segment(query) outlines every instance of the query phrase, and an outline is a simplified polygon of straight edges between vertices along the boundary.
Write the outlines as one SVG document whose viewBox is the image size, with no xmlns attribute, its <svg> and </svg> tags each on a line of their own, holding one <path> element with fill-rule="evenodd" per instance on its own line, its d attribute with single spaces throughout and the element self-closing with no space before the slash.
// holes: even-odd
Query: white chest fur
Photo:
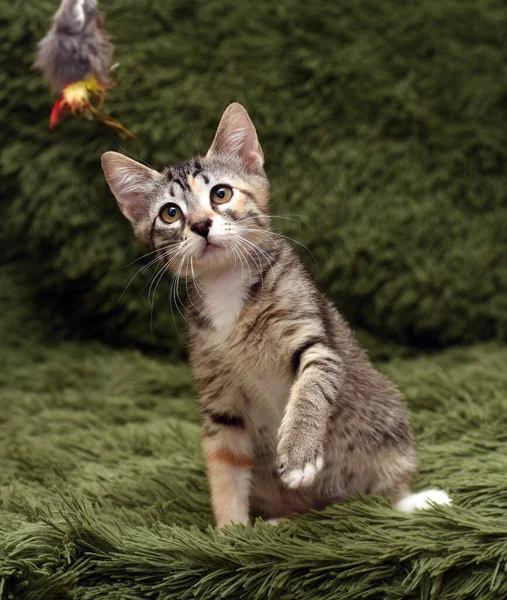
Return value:
<svg viewBox="0 0 507 600">
<path fill-rule="evenodd" d="M 213 326 L 217 334 L 222 338 L 228 337 L 232 330 L 235 322 L 241 311 L 247 294 L 247 287 L 243 279 L 243 274 L 241 270 L 238 271 L 234 270 L 210 280 L 204 281 L 200 288 L 200 292 L 205 301 L 205 312 L 207 316 L 211 318 Z"/>
</svg>

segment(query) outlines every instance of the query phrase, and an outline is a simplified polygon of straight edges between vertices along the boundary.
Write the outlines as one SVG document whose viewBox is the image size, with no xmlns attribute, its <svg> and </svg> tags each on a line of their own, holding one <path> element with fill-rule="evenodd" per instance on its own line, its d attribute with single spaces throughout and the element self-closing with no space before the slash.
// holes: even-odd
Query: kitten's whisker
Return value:
<svg viewBox="0 0 507 600">
<path fill-rule="evenodd" d="M 146 270 L 154 264 L 160 259 L 166 256 L 168 253 L 164 253 L 161 257 L 158 256 L 147 264 L 142 266 L 131 279 L 120 295 L 116 302 L 117 305 L 132 283 L 137 277 L 139 274 Z M 146 289 L 146 284 L 140 294 Z"/>
<path fill-rule="evenodd" d="M 251 253 L 249 252 L 248 248 L 244 247 L 245 252 L 249 255 L 256 267 L 262 279 L 262 267 L 261 260 L 258 253 L 256 248 L 253 248 L 254 253 L 256 257 L 256 258 L 252 257 Z M 244 238 L 240 238 L 238 239 L 243 239 L 244 243 L 249 241 Z"/>
<path fill-rule="evenodd" d="M 178 242 L 172 242 L 166 246 L 163 246 L 143 255 L 139 257 L 127 264 L 122 266 L 122 268 L 126 268 L 131 265 L 149 256 L 168 249 L 172 246 L 176 244 L 178 244 Z"/>
<path fill-rule="evenodd" d="M 244 244 L 248 244 L 250 248 L 252 248 L 258 258 L 263 257 L 270 263 L 271 259 L 266 253 L 261 251 L 263 254 L 259 254 L 260 247 L 253 243 L 249 240 L 239 235 L 235 237 L 243 243 L 243 250 L 248 251 Z M 262 267 L 254 261 L 259 271 L 261 271 Z M 251 257 L 250 253 L 249 254 Z"/>
<path fill-rule="evenodd" d="M 180 248 L 167 262 L 163 264 L 162 268 L 158 271 L 152 281 L 148 292 L 148 296 L 150 304 L 150 330 L 153 339 L 153 315 L 155 299 L 156 291 L 162 279 L 165 274 L 169 269 L 171 264 L 177 259 L 179 254 L 182 252 Z M 155 283 L 155 287 L 152 294 L 151 293 L 152 288 Z M 176 332 L 177 328 L 175 321 L 174 321 Z M 182 339 L 178 331 L 178 335 Z M 172 253 L 166 253 L 167 255 Z"/>
<path fill-rule="evenodd" d="M 152 290 L 154 285 L 158 286 L 158 282 L 161 278 L 168 267 L 170 263 L 163 263 L 160 269 L 156 273 L 152 279 L 148 291 L 148 297 L 150 304 L 151 309 L 153 309 L 153 304 L 154 296 L 152 296 Z M 156 286 L 155 289 L 156 291 Z"/>
<path fill-rule="evenodd" d="M 175 295 L 177 300 L 176 303 L 176 307 L 179 313 L 183 319 L 187 324 L 188 325 L 190 325 L 185 316 L 181 311 L 178 305 L 178 301 L 182 306 L 184 304 L 183 303 L 179 295 L 179 289 L 177 285 L 175 288 Z M 183 267 L 185 261 L 188 256 L 188 250 L 187 250 L 178 268 L 177 276 L 177 280 L 179 281 Z"/>
<path fill-rule="evenodd" d="M 252 261 L 257 267 L 258 268 L 260 268 L 260 266 L 255 259 L 250 253 L 247 248 L 244 247 L 245 252 L 247 252 L 250 257 Z M 235 237 L 236 239 L 246 241 L 246 239 L 245 239 L 240 236 L 235 235 Z M 257 252 L 256 254 L 256 255 L 258 259 Z"/>
<path fill-rule="evenodd" d="M 195 275 L 194 268 L 194 258 L 195 257 L 191 256 L 186 269 L 185 282 L 187 294 L 188 299 L 194 308 L 199 312 L 199 309 L 194 303 L 188 288 L 188 270 L 190 267 L 190 276 L 195 290 L 203 302 L 207 305 L 207 300 L 203 296 L 199 290 L 199 284 Z"/>
<path fill-rule="evenodd" d="M 190 260 L 191 274 L 193 286 L 197 293 L 201 298 L 204 301 L 199 291 L 193 267 L 193 257 L 191 257 Z M 195 309 L 199 312 L 199 310 L 195 305 L 191 299 L 187 288 L 187 293 L 188 297 Z"/>
<path fill-rule="evenodd" d="M 117 139 L 117 143 L 120 148 L 125 154 L 129 155 L 135 159 L 139 162 L 152 169 L 155 170 L 151 165 L 139 157 L 132 153 L 128 151 L 123 147 L 119 141 Z"/>
<path fill-rule="evenodd" d="M 188 282 L 189 276 L 188 278 L 189 269 L 192 265 L 192 263 L 193 257 L 190 257 L 190 261 L 187 263 L 185 277 L 185 283 L 187 298 L 188 300 L 195 310 L 199 312 L 198 308 L 194 303 L 190 294 L 188 286 Z M 192 280 L 195 284 L 194 278 L 192 273 Z M 200 295 L 199 291 L 197 290 L 196 290 L 199 294 Z M 188 250 L 187 253 L 188 255 Z"/>
<path fill-rule="evenodd" d="M 267 260 L 269 266 L 277 265 L 285 274 L 286 270 L 274 257 L 269 254 L 259 245 L 245 238 L 245 242 L 246 241 L 251 245 L 257 248 L 262 254 L 266 259 L 266 262 Z M 276 239 L 275 242 L 276 244 Z"/>
<path fill-rule="evenodd" d="M 262 258 L 257 251 L 257 249 L 253 248 L 253 250 L 259 262 L 255 261 L 255 259 L 253 259 L 257 267 L 258 271 L 260 277 L 262 290 L 264 289 L 264 281 L 261 258 Z M 251 255 L 247 248 L 244 248 L 245 251 L 251 256 Z"/>
<path fill-rule="evenodd" d="M 252 220 L 261 219 L 268 219 L 266 220 L 275 219 L 281 219 L 291 221 L 297 223 L 302 229 L 302 225 L 299 220 L 291 218 L 287 216 L 275 215 L 259 215 L 238 219 L 237 223 L 240 223 Z M 293 215 L 295 216 L 299 216 L 303 218 L 305 215 Z"/>
<path fill-rule="evenodd" d="M 226 243 L 231 250 L 232 250 L 234 255 L 235 261 L 233 268 L 235 268 L 237 263 L 238 258 L 239 258 L 241 267 L 242 269 L 242 279 L 243 277 L 243 264 L 241 260 L 241 256 L 240 256 L 236 245 L 233 240 L 234 239 L 229 239 L 225 241 L 227 242 Z"/>
<path fill-rule="evenodd" d="M 206 302 L 200 291 L 200 287 L 196 276 L 194 271 L 193 264 L 193 256 L 191 256 L 190 263 L 192 278 L 193 283 L 197 293 L 203 301 L 204 302 Z"/>
<path fill-rule="evenodd" d="M 159 257 L 158 257 L 150 262 L 148 266 L 150 266 L 158 261 L 171 256 L 175 253 L 175 258 L 176 257 L 179 251 L 179 249 L 173 249 L 171 250 L 166 252 Z M 150 278 L 143 288 L 139 294 L 139 296 L 144 292 L 146 288 L 152 281 L 156 275 L 155 276 Z M 169 262 L 170 265 L 172 261 L 172 258 Z"/>
<path fill-rule="evenodd" d="M 172 318 L 175 329 L 178 333 L 180 339 L 183 339 L 180 334 L 178 329 L 174 312 L 173 307 L 173 298 L 172 300 L 174 286 L 177 284 L 177 281 L 173 274 L 173 276 L 171 279 L 171 284 L 169 296 L 169 301 L 171 313 Z"/>
<path fill-rule="evenodd" d="M 163 267 L 159 272 L 158 280 L 153 293 L 150 303 L 150 331 L 153 339 L 153 316 L 155 297 L 156 291 L 161 280 L 169 267 L 169 263 L 164 263 Z"/>
<path fill-rule="evenodd" d="M 293 243 L 294 243 L 300 246 L 306 250 L 310 255 L 315 263 L 316 264 L 318 263 L 317 262 L 313 254 L 309 248 L 305 245 L 289 236 L 284 235 L 277 232 L 271 232 L 272 235 L 286 239 Z"/>
<path fill-rule="evenodd" d="M 248 252 L 246 248 L 244 248 L 238 241 L 238 250 L 241 254 L 245 260 L 246 265 L 248 269 L 249 275 L 249 281 L 251 285 L 252 279 L 252 273 L 250 268 L 250 264 L 247 258 L 243 254 L 242 250 L 244 250 Z M 235 239 L 242 239 L 238 237 L 240 236 L 235 236 Z M 242 271 L 242 281 L 243 279 L 243 269 Z M 251 254 L 250 257 L 253 261 Z"/>
<path fill-rule="evenodd" d="M 230 243 L 226 242 L 227 247 L 230 248 L 233 253 L 234 257 L 234 264 L 232 268 L 233 272 L 235 270 L 237 263 L 237 255 L 233 247 Z"/>
<path fill-rule="evenodd" d="M 283 238 L 288 240 L 304 248 L 310 255 L 315 263 L 318 264 L 313 254 L 309 248 L 303 244 L 292 238 L 288 236 L 272 231 L 268 231 L 260 229 L 247 228 L 241 227 L 242 232 L 253 232 L 262 234 L 270 236 L 275 236 Z"/>
<path fill-rule="evenodd" d="M 234 264 L 232 268 L 234 270 L 235 270 L 237 263 L 238 259 L 238 255 L 237 251 L 234 246 L 231 239 L 226 242 L 227 247 L 230 248 L 233 253 L 234 257 Z"/>
<path fill-rule="evenodd" d="M 117 298 L 116 304 L 118 304 L 132 283 L 137 277 L 138 275 L 149 268 L 158 261 L 158 257 L 146 264 L 138 270 L 130 280 L 122 292 L 118 299 Z M 145 287 L 141 292 L 144 291 Z"/>
<path fill-rule="evenodd" d="M 173 295 L 174 297 L 174 304 L 180 313 L 177 303 L 176 297 L 174 293 L 176 288 L 179 284 L 179 279 L 176 273 L 171 279 L 171 284 L 170 291 L 168 299 L 170 304 L 171 314 L 173 321 L 174 326 L 177 333 L 179 337 L 182 341 L 185 341 L 181 335 L 178 328 L 173 308 Z M 178 256 L 174 256 L 167 264 L 168 268 L 177 257 Z M 185 316 L 181 315 L 185 321 L 186 321 Z M 180 261 L 180 269 L 182 265 Z M 188 249 L 185 255 L 188 254 Z M 185 258 L 184 256 L 183 261 L 184 263 Z"/>
<path fill-rule="evenodd" d="M 173 275 L 173 279 L 171 289 L 171 310 L 173 314 L 173 318 L 175 318 L 175 314 L 173 308 L 173 307 L 177 309 L 178 311 L 176 293 L 176 288 L 179 284 L 179 281 L 175 272 Z"/>
<path fill-rule="evenodd" d="M 269 265 L 275 264 L 284 272 L 286 271 L 285 270 L 279 262 L 271 256 L 266 253 L 260 246 L 241 236 L 237 235 L 238 238 L 243 240 L 244 242 L 249 244 L 252 247 L 256 249 L 264 256 L 267 261 Z M 256 231 L 258 230 L 253 230 Z"/>
<path fill-rule="evenodd" d="M 198 156 L 200 155 L 200 152 L 198 146 L 197 139 L 195 133 L 195 131 L 187 111 L 186 107 L 183 109 L 185 110 L 185 114 L 189 123 L 193 136 Z"/>
<path fill-rule="evenodd" d="M 171 253 L 167 253 L 160 258 L 163 258 L 169 256 L 172 254 L 174 254 L 170 259 L 163 264 L 163 268 L 157 272 L 151 281 L 150 287 L 148 293 L 148 297 L 150 301 L 150 304 L 152 304 L 151 293 L 152 288 L 158 276 L 163 270 L 167 271 L 172 263 L 176 260 L 183 250 L 181 248 L 176 251 Z M 145 286 L 142 291 L 147 287 Z M 158 287 L 158 282 L 157 285 Z"/>
<path fill-rule="evenodd" d="M 191 299 L 188 293 L 188 281 L 189 265 L 190 267 L 189 263 L 187 263 L 185 271 L 185 286 L 187 294 L 188 299 L 191 301 Z M 195 309 L 195 304 L 194 307 Z"/>
<path fill-rule="evenodd" d="M 241 247 L 232 239 L 231 238 L 230 242 L 235 249 L 238 254 L 239 260 L 240 258 L 241 270 L 241 280 L 243 280 L 244 274 L 244 266 L 243 259 L 244 257 L 246 262 L 246 259 L 243 254 L 241 250 Z"/>
<path fill-rule="evenodd" d="M 204 293 L 206 293 L 205 289 L 207 286 L 205 282 L 199 282 L 197 275 L 195 277 L 195 281 L 196 287 L 200 293 L 201 290 Z M 192 270 L 193 268 L 193 255 L 191 258 L 192 266 Z M 204 300 L 203 296 L 201 294 L 201 298 Z"/>
</svg>

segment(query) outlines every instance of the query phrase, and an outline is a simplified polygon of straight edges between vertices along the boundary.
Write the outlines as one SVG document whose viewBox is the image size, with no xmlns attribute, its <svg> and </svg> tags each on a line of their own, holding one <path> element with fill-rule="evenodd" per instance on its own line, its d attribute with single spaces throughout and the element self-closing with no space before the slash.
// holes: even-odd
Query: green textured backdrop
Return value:
<svg viewBox="0 0 507 600">
<path fill-rule="evenodd" d="M 296 217 L 302 224 L 276 219 L 277 230 L 310 247 L 317 265 L 302 251 L 310 268 L 353 323 L 399 341 L 429 345 L 507 337 L 507 202 L 506 197 L 507 9 L 499 2 L 458 0 L 416 2 L 335 2 L 191 0 L 154 1 L 113 0 L 104 5 L 107 27 L 115 42 L 122 77 L 120 85 L 110 93 L 109 109 L 137 133 L 137 141 L 119 144 L 113 133 L 97 124 L 68 120 L 51 133 L 46 129 L 50 100 L 40 77 L 29 70 L 36 42 L 46 30 L 55 2 L 3 2 L 1 19 L 2 71 L 2 200 L 5 204 L 3 223 L 14 249 L 28 255 L 41 310 L 57 307 L 52 316 L 63 330 L 94 335 L 120 343 L 164 346 L 180 356 L 183 346 L 167 306 L 168 284 L 157 292 L 153 336 L 146 324 L 148 293 L 139 294 L 148 280 L 141 273 L 117 305 L 118 298 L 140 263 L 123 268 L 140 253 L 105 184 L 98 162 L 102 151 L 125 149 L 158 168 L 206 150 L 223 109 L 233 99 L 245 103 L 257 125 L 273 184 L 274 214 Z"/>
<path fill-rule="evenodd" d="M 236 2 L 225 0 L 102 0 L 106 25 L 114 40 L 123 78 L 108 100 L 109 109 L 138 135 L 135 141 L 122 142 L 99 124 L 68 119 L 50 134 L 47 128 L 51 100 L 39 75 L 30 71 L 35 45 L 47 28 L 57 2 L 0 1 L 0 106 L 2 143 L 0 149 L 0 583 L 0 600 L 288 599 L 495 600 L 507 597 L 507 441 L 507 180 L 507 5 L 493 0 L 299 2 L 295 0 Z M 123 149 L 158 168 L 207 148 L 223 108 L 234 99 L 246 104 L 257 126 L 273 184 L 274 214 L 299 220 L 274 219 L 277 230 L 307 246 L 315 258 L 297 245 L 306 264 L 353 324 L 371 353 L 406 396 L 422 462 L 416 486 L 438 485 L 450 491 L 455 505 L 423 514 L 400 515 L 378 498 L 355 499 L 272 529 L 260 522 L 219 535 L 213 529 L 199 437 L 199 410 L 191 375 L 184 361 L 184 330 L 168 307 L 169 281 L 158 290 L 151 333 L 147 283 L 152 272 L 141 274 L 118 300 L 137 267 L 128 264 L 141 254 L 106 185 L 99 164 L 102 151 Z"/>
</svg>

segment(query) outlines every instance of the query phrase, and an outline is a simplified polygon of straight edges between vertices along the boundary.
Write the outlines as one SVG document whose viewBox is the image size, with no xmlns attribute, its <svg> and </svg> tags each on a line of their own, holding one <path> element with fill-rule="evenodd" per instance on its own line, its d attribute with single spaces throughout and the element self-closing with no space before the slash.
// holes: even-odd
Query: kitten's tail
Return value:
<svg viewBox="0 0 507 600">
<path fill-rule="evenodd" d="M 432 504 L 450 505 L 452 502 L 451 498 L 443 490 L 435 489 L 428 489 L 417 493 L 413 493 L 406 496 L 401 500 L 396 503 L 396 508 L 404 512 L 411 512 L 417 509 L 428 509 L 432 508 Z"/>
</svg>

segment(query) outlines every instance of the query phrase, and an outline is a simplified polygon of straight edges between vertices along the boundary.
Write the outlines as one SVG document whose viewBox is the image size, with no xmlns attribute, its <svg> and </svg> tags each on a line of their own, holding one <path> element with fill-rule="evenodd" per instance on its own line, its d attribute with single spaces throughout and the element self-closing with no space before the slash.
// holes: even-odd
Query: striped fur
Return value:
<svg viewBox="0 0 507 600">
<path fill-rule="evenodd" d="M 271 232 L 268 208 L 269 185 L 262 167 L 263 155 L 253 126 L 244 108 L 232 104 L 223 115 L 214 143 L 207 155 L 155 174 L 146 167 L 134 167 L 113 152 L 103 157 L 105 174 L 124 214 L 130 219 L 138 236 L 175 275 L 189 279 L 190 354 L 203 406 L 203 446 L 207 462 L 214 514 L 219 527 L 232 522 L 246 523 L 251 512 L 270 519 L 319 508 L 356 492 L 378 494 L 400 501 L 409 495 L 411 478 L 416 468 L 413 437 L 399 393 L 371 364 L 339 312 L 317 288 L 289 244 Z M 169 202 L 176 203 L 184 215 L 180 221 L 169 225 L 160 220 L 160 210 Z M 215 206 L 209 196 L 215 185 L 228 185 L 234 190 L 231 201 Z M 205 219 L 212 223 L 206 239 L 192 230 L 192 224 Z"/>
</svg>

